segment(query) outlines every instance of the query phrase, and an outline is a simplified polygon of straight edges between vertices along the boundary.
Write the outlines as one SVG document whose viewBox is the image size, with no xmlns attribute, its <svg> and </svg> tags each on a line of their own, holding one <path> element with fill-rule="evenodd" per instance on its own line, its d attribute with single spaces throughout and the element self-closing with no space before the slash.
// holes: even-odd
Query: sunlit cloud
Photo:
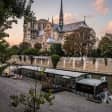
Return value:
<svg viewBox="0 0 112 112">
<path fill-rule="evenodd" d="M 66 12 L 65 14 L 64 12 L 64 23 L 66 24 L 70 23 L 75 22 L 78 20 L 78 17 L 71 13 Z M 56 15 L 54 18 L 54 22 L 57 23 L 59 23 L 59 15 Z"/>
<path fill-rule="evenodd" d="M 106 15 L 108 13 L 109 9 L 106 3 L 106 0 L 94 0 L 93 7 L 94 5 L 95 10 L 99 13 L 103 15 Z"/>
<path fill-rule="evenodd" d="M 104 31 L 108 33 L 112 33 L 112 20 L 108 22 L 104 30 Z"/>
<path fill-rule="evenodd" d="M 102 28 L 99 34 L 102 36 L 104 36 L 105 33 L 112 33 L 112 20 L 110 21 L 106 24 L 104 28 Z"/>
</svg>

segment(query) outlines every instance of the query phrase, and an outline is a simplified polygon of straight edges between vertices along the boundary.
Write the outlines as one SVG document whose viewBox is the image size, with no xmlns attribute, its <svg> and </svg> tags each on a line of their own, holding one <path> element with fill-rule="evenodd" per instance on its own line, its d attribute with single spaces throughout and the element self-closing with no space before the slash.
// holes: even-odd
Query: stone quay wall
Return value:
<svg viewBox="0 0 112 112">
<path fill-rule="evenodd" d="M 59 63 L 58 61 L 57 69 L 69 70 L 74 71 L 88 72 L 95 73 L 100 73 L 110 75 L 112 75 L 112 58 L 96 58 L 80 57 L 61 57 Z M 51 57 L 45 56 L 19 56 L 15 55 L 17 56 L 12 56 L 11 61 L 10 59 L 10 63 L 14 63 L 20 65 L 25 65 L 40 66 L 45 67 L 52 68 L 52 66 Z"/>
</svg>

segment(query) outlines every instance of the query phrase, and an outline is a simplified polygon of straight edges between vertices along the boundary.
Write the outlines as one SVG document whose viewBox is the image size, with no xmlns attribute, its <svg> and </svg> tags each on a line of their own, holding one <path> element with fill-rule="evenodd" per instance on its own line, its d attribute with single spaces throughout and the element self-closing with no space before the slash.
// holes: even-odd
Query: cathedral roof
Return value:
<svg viewBox="0 0 112 112">
<path fill-rule="evenodd" d="M 84 28 L 89 28 L 90 30 L 90 27 L 84 22 L 86 21 L 79 21 L 81 22 L 69 23 L 71 24 L 66 24 L 63 26 L 63 30 L 61 31 L 66 32 L 71 32 L 79 29 L 83 27 Z M 55 31 L 56 31 L 60 32 L 60 28 L 58 24 L 54 24 L 54 27 L 53 27 Z"/>
<path fill-rule="evenodd" d="M 64 25 L 63 30 L 63 32 L 69 32 L 77 30 L 83 27 L 84 28 L 91 28 L 84 22 L 86 21 L 79 21 L 81 22 L 77 22 L 69 24 Z"/>
</svg>

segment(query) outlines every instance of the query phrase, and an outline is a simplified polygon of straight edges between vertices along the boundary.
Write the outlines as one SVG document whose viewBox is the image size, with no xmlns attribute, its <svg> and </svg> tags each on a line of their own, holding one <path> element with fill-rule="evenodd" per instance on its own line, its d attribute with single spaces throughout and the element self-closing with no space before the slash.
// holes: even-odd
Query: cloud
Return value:
<svg viewBox="0 0 112 112">
<path fill-rule="evenodd" d="M 95 3 L 94 1 L 93 5 L 97 12 L 103 15 L 106 15 L 108 13 L 109 9 L 107 5 L 106 4 L 106 0 L 95 0 Z"/>
<path fill-rule="evenodd" d="M 102 36 L 106 33 L 112 33 L 112 20 L 108 22 L 105 26 L 105 27 L 100 30 L 99 35 Z"/>
<path fill-rule="evenodd" d="M 104 31 L 108 33 L 112 33 L 112 20 L 108 22 L 104 30 Z"/>
<path fill-rule="evenodd" d="M 71 13 L 66 12 L 65 14 L 64 12 L 64 23 L 66 24 L 70 23 L 78 21 L 77 20 L 77 16 L 76 16 Z M 54 18 L 54 22 L 57 23 L 59 23 L 59 15 L 56 15 Z"/>
</svg>

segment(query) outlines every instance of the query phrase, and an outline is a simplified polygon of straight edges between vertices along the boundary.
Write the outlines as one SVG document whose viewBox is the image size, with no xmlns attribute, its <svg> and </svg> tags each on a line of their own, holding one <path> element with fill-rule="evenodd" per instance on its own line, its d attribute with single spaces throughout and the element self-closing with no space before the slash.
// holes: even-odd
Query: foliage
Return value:
<svg viewBox="0 0 112 112">
<path fill-rule="evenodd" d="M 49 56 L 50 52 L 49 54 L 49 50 L 48 52 L 46 48 L 45 50 L 41 50 L 39 51 L 39 55 L 45 56 Z"/>
<path fill-rule="evenodd" d="M 32 0 L 29 0 L 29 1 L 28 5 L 26 0 L 0 0 L 0 39 L 3 39 L 3 37 L 10 36 L 4 31 L 10 28 L 12 28 L 12 23 L 17 23 L 17 18 L 21 18 L 23 16 L 28 16 L 30 12 L 30 7 L 28 6 L 31 6 L 32 2 Z"/>
<path fill-rule="evenodd" d="M 101 57 L 101 50 L 98 48 L 96 49 L 91 50 L 90 54 L 87 56 L 92 57 Z"/>
<path fill-rule="evenodd" d="M 60 59 L 60 56 L 56 54 L 55 54 L 51 56 L 51 60 L 52 62 L 53 68 L 56 68 L 58 63 Z"/>
<path fill-rule="evenodd" d="M 33 48 L 32 49 L 30 44 L 26 42 L 22 42 L 19 46 L 13 46 L 11 47 L 11 51 L 13 55 L 38 55 L 39 53 L 39 49 Z"/>
<path fill-rule="evenodd" d="M 8 44 L 5 40 L 1 40 L 0 43 L 0 63 L 4 63 L 9 59 L 10 59 L 12 52 L 11 54 L 11 50 Z"/>
<path fill-rule="evenodd" d="M 42 67 L 39 72 L 41 76 L 42 74 L 42 76 L 46 74 L 45 73 L 46 68 L 44 67 Z"/>
<path fill-rule="evenodd" d="M 22 49 L 26 49 L 31 47 L 30 43 L 25 42 L 21 42 L 23 43 L 20 43 L 19 47 Z"/>
<path fill-rule="evenodd" d="M 64 55 L 64 52 L 63 52 L 61 44 L 59 44 L 55 43 L 57 44 L 52 44 L 50 47 L 50 54 L 53 55 L 51 54 L 56 54 L 61 56 Z"/>
<path fill-rule="evenodd" d="M 40 109 L 41 105 L 46 104 L 44 103 L 49 103 L 50 105 L 54 104 L 52 102 L 55 97 L 49 92 L 48 93 L 38 92 L 37 89 L 37 80 L 35 80 L 35 85 L 34 89 L 30 89 L 28 93 L 26 94 L 14 95 L 10 96 L 11 100 L 11 106 L 15 108 L 16 108 L 21 105 L 24 107 L 24 112 L 36 112 Z M 42 68 L 40 71 L 40 75 L 41 75 L 43 76 L 45 72 L 45 68 Z M 36 75 L 35 73 L 34 75 Z"/>
<path fill-rule="evenodd" d="M 24 55 L 38 55 L 38 49 L 32 48 L 27 48 L 29 49 L 25 49 L 23 52 Z"/>
<path fill-rule="evenodd" d="M 23 43 L 20 43 L 18 51 L 18 54 L 21 54 L 19 55 L 24 54 L 25 50 L 28 50 L 26 49 L 31 48 L 31 45 L 30 44 L 26 42 L 21 42 Z"/>
<path fill-rule="evenodd" d="M 40 50 L 42 47 L 43 46 L 39 43 L 36 43 L 34 46 L 35 49 Z"/>
<path fill-rule="evenodd" d="M 101 51 L 101 55 L 104 57 L 111 57 L 112 59 L 112 34 L 106 34 L 102 39 L 99 44 L 99 48 Z"/>
<path fill-rule="evenodd" d="M 79 31 L 76 31 L 71 34 L 70 33 L 67 37 L 66 35 L 65 41 L 63 47 L 64 50 L 67 55 L 74 56 L 81 56 L 85 55 L 87 56 L 91 50 L 92 50 L 96 40 L 95 38 L 95 34 L 92 29 L 90 29 L 80 28 Z"/>
<path fill-rule="evenodd" d="M 10 48 L 10 53 L 13 55 L 17 55 L 19 50 L 19 47 L 15 45 L 11 47 Z"/>
<path fill-rule="evenodd" d="M 14 95 L 10 97 L 11 99 L 11 106 L 15 108 L 16 108 L 20 105 L 23 105 L 24 109 L 24 112 L 37 112 L 40 108 L 40 106 L 48 102 L 50 104 L 52 104 L 52 100 L 54 99 L 54 95 L 53 97 L 51 93 L 46 93 L 38 92 L 34 89 L 30 89 L 28 93 L 29 94 L 26 94 Z"/>
</svg>

